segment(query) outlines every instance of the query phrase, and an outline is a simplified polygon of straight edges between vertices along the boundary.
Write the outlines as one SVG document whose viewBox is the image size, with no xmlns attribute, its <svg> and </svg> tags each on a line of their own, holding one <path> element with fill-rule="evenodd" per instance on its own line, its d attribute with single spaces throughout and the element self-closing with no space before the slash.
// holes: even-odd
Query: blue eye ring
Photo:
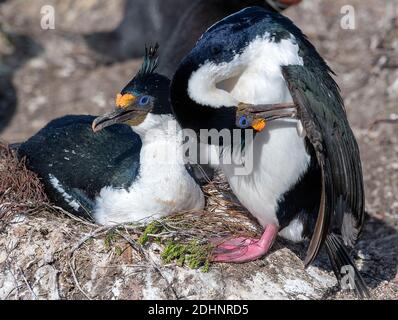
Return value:
<svg viewBox="0 0 398 320">
<path fill-rule="evenodd" d="M 245 116 L 241 116 L 239 120 L 239 126 L 242 128 L 248 128 L 249 126 L 249 119 Z"/>
<path fill-rule="evenodd" d="M 148 96 L 142 96 L 139 101 L 139 105 L 141 106 L 145 106 L 149 104 L 150 100 L 150 97 Z"/>
</svg>

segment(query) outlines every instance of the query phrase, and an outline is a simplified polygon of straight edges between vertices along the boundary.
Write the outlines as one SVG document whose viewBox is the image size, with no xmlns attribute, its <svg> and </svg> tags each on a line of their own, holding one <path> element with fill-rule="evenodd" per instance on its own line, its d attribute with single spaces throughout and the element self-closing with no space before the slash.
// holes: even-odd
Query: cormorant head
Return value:
<svg viewBox="0 0 398 320">
<path fill-rule="evenodd" d="M 95 119 L 92 126 L 94 132 L 98 132 L 104 128 L 119 123 L 127 124 L 139 133 L 144 132 L 150 129 L 155 129 L 159 122 L 159 117 L 167 115 L 168 116 L 172 115 L 169 99 L 169 95 L 170 79 L 155 72 L 158 65 L 158 58 L 157 54 L 158 44 L 154 47 L 146 48 L 146 54 L 140 70 L 136 75 L 116 97 L 116 108 L 111 112 Z"/>
</svg>

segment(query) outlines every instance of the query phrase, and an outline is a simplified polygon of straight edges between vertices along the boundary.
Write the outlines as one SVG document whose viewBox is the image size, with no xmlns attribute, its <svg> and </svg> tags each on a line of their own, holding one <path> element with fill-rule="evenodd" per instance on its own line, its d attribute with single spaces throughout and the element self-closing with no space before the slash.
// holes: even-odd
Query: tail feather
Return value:
<svg viewBox="0 0 398 320">
<path fill-rule="evenodd" d="M 370 296 L 369 292 L 365 283 L 362 277 L 351 258 L 346 247 L 343 242 L 341 238 L 335 234 L 331 233 L 327 237 L 325 242 L 328 255 L 332 265 L 333 270 L 339 283 L 341 287 L 346 284 L 342 282 L 346 280 L 345 273 L 346 272 L 350 273 L 351 269 L 354 273 L 351 278 L 349 274 L 346 276 L 349 276 L 348 280 L 353 282 L 351 285 L 360 298 L 369 298 Z"/>
</svg>

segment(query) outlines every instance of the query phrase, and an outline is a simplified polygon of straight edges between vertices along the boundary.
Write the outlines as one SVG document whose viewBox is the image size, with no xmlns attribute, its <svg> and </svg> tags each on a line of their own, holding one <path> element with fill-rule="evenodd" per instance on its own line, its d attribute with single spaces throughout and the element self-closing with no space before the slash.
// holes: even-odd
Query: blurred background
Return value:
<svg viewBox="0 0 398 320">
<path fill-rule="evenodd" d="M 170 67 L 162 64 L 162 52 L 168 51 L 164 56 L 179 48 L 170 47 L 171 40 L 181 18 L 190 19 L 186 12 L 192 1 L 182 0 L 0 0 L 0 139 L 9 142 L 19 142 L 31 136 L 52 119 L 68 114 L 101 114 L 113 108 L 115 95 L 133 76 L 140 65 L 145 43 L 159 42 L 161 71 Z M 304 0 L 298 5 L 290 8 L 284 12 L 303 30 L 337 74 L 336 79 L 342 90 L 349 118 L 361 149 L 367 198 L 366 208 L 370 219 L 365 231 L 364 240 L 358 245 L 369 247 L 374 263 L 372 271 L 374 275 L 393 284 L 397 289 L 398 238 L 398 0 Z M 41 26 L 42 17 L 41 10 L 44 5 L 54 6 L 55 29 L 43 30 Z M 355 29 L 345 29 L 341 27 L 342 9 L 347 4 L 355 9 Z M 226 5 L 238 0 L 224 0 Z M 223 0 L 208 0 L 219 2 Z"/>
</svg>

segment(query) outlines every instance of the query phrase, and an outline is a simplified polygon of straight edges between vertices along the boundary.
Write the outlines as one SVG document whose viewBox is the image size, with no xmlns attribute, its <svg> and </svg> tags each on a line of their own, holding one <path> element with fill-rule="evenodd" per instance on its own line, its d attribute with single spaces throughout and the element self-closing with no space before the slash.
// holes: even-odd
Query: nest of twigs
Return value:
<svg viewBox="0 0 398 320">
<path fill-rule="evenodd" d="M 203 190 L 207 199 L 207 205 L 204 211 L 198 212 L 182 212 L 148 223 L 123 224 L 111 227 L 101 227 L 72 216 L 64 212 L 78 223 L 91 228 L 91 232 L 86 231 L 71 252 L 71 260 L 74 264 L 76 254 L 87 241 L 94 239 L 103 239 L 107 250 L 111 250 L 117 255 L 122 255 L 126 248 L 126 244 L 143 260 L 151 262 L 146 250 L 152 243 L 156 243 L 162 247 L 161 258 L 165 264 L 174 263 L 180 266 L 186 266 L 193 269 L 200 269 L 206 273 L 209 268 L 211 254 L 216 243 L 235 236 L 248 236 L 253 237 L 261 235 L 261 228 L 237 202 L 234 198 L 224 178 L 220 174 L 216 179 L 207 185 Z"/>
<path fill-rule="evenodd" d="M 8 145 L 0 142 L 0 227 L 14 215 L 21 213 L 30 214 L 41 211 L 46 206 L 49 204 L 48 199 L 41 183 L 37 176 L 26 168 L 24 159 L 18 159 L 14 151 L 10 149 Z"/>
</svg>

